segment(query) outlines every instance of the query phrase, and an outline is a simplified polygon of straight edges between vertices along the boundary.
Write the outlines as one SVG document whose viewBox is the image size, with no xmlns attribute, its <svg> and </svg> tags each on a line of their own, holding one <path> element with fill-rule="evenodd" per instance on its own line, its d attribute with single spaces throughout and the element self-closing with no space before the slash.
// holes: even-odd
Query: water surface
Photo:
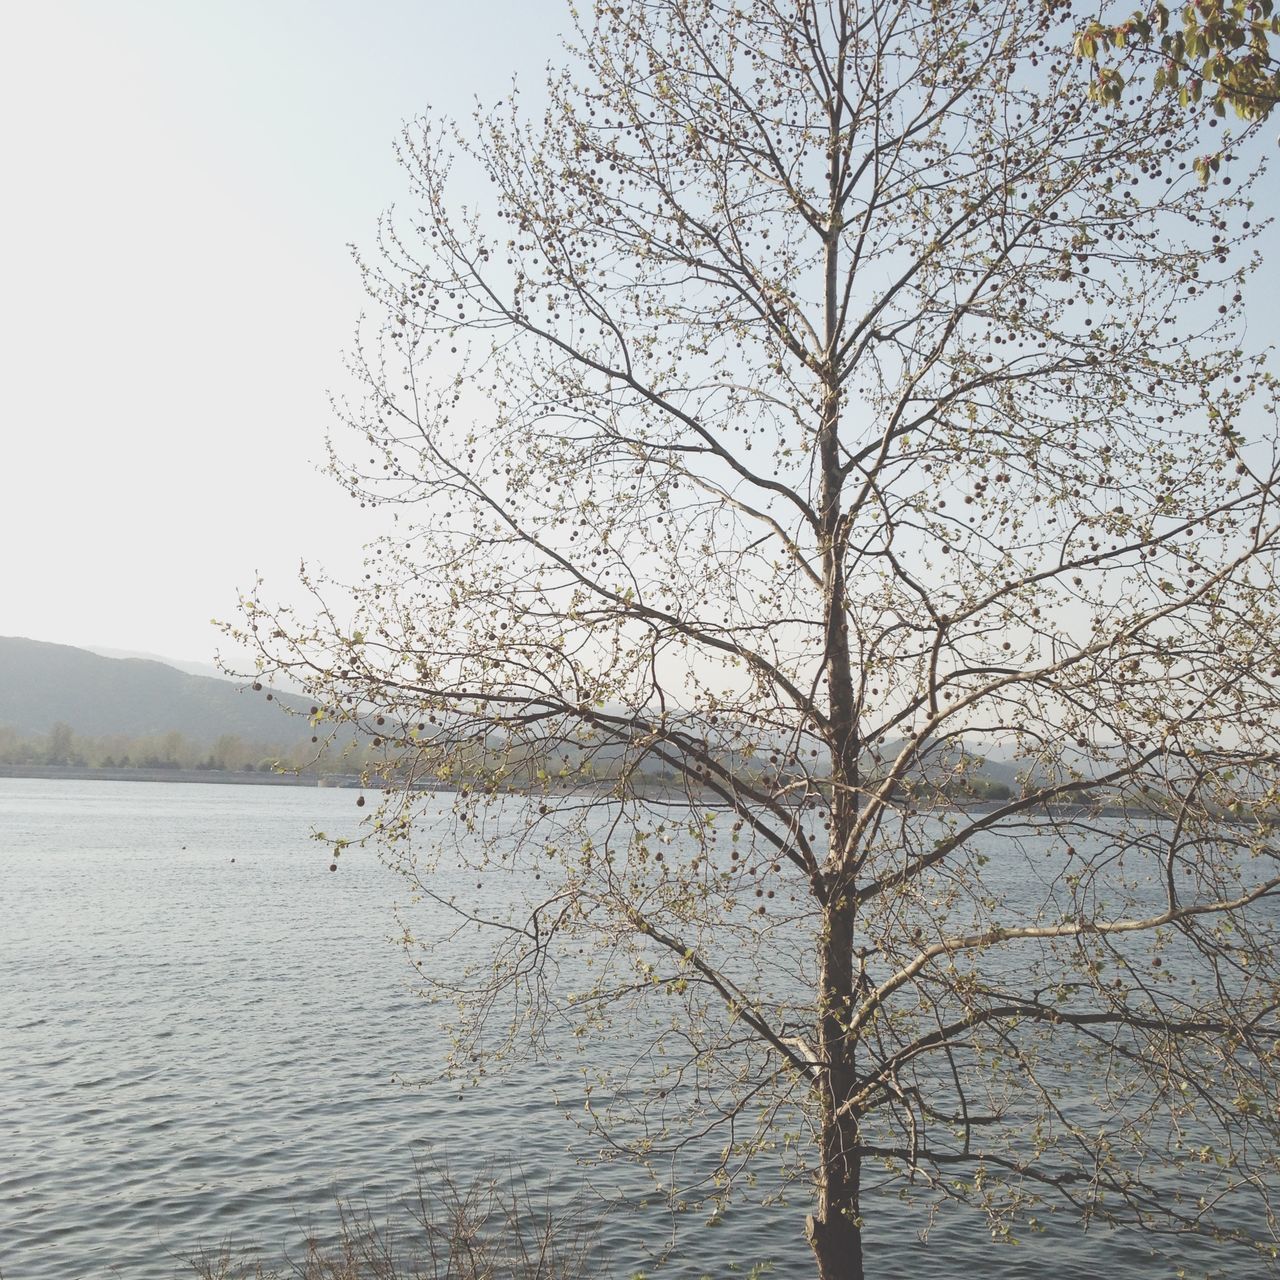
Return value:
<svg viewBox="0 0 1280 1280">
<path fill-rule="evenodd" d="M 114 1275 L 149 1280 L 191 1274 L 181 1259 L 202 1244 L 257 1245 L 270 1259 L 298 1251 L 307 1234 L 331 1232 L 335 1195 L 394 1205 L 409 1190 L 418 1158 L 446 1162 L 462 1179 L 488 1166 L 520 1168 L 534 1195 L 562 1204 L 600 1189 L 608 1198 L 643 1196 L 647 1183 L 626 1168 L 583 1169 L 591 1142 L 571 1120 L 581 1063 L 525 1061 L 477 1091 L 406 1088 L 440 1065 L 447 1026 L 413 994 L 392 910 L 405 885 L 368 855 L 351 853 L 337 876 L 311 830 L 353 835 L 358 811 L 351 791 L 300 788 L 0 779 L 0 1271 L 6 1280 L 61 1280 Z M 883 1279 L 968 1276 L 1133 1279 L 1172 1274 L 1136 1237 L 1057 1226 L 1014 1247 L 993 1245 L 979 1221 L 943 1212 L 924 1246 L 916 1239 L 919 1217 L 886 1192 L 868 1203 L 870 1274 Z M 656 1201 L 607 1218 L 596 1263 L 600 1276 L 720 1277 L 769 1261 L 774 1277 L 809 1277 L 814 1269 L 801 1235 L 804 1205 L 732 1208 L 712 1230 L 696 1214 L 677 1221 Z M 670 1240 L 678 1226 L 672 1256 L 657 1266 L 651 1252 Z M 1199 1251 L 1194 1271 L 1203 1274 L 1213 1254 Z"/>
</svg>

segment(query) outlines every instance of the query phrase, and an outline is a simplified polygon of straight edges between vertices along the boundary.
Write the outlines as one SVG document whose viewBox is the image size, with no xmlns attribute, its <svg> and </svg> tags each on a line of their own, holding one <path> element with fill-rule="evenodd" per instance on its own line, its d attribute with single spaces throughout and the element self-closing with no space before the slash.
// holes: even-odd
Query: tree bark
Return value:
<svg viewBox="0 0 1280 1280">
<path fill-rule="evenodd" d="M 828 905 L 821 954 L 822 1005 L 819 1030 L 819 1061 L 825 1065 L 819 1080 L 821 1124 L 815 1212 L 807 1219 L 806 1232 L 817 1261 L 819 1280 L 862 1280 L 863 1270 L 860 1206 L 860 1166 L 858 1118 L 839 1109 L 853 1091 L 855 1063 L 846 1028 L 852 1005 L 853 986 L 852 945 L 854 910 L 842 890 Z"/>
<path fill-rule="evenodd" d="M 861 1229 L 856 1219 L 839 1217 L 834 1220 L 820 1220 L 817 1215 L 809 1215 L 805 1229 L 817 1260 L 819 1280 L 863 1280 L 864 1275 L 862 1253 Z"/>
</svg>

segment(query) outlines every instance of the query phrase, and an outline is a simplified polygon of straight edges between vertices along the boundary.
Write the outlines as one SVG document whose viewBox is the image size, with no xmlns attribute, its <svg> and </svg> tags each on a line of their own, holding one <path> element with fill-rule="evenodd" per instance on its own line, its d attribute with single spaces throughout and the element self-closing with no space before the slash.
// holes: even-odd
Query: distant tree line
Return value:
<svg viewBox="0 0 1280 1280">
<path fill-rule="evenodd" d="M 126 769 L 201 770 L 225 772 L 297 772 L 311 776 L 405 773 L 405 780 L 418 785 L 464 787 L 481 779 L 501 778 L 508 790 L 520 792 L 547 787 L 614 786 L 627 769 L 621 757 L 586 746 L 564 752 L 552 765 L 515 743 L 478 744 L 448 760 L 442 749 L 437 768 L 398 769 L 392 761 L 406 752 L 412 737 L 399 734 L 341 748 L 330 742 L 285 745 L 246 741 L 238 735 L 222 735 L 212 742 L 191 739 L 176 731 L 138 735 L 81 735 L 65 722 L 58 722 L 45 734 L 31 734 L 0 726 L 0 767 L 24 767 L 119 770 Z M 896 790 L 905 797 L 909 791 L 923 805 L 945 801 L 967 803 L 1008 800 L 1014 791 L 1006 783 L 982 774 L 980 761 L 970 760 L 953 773 L 899 783 Z M 661 790 L 683 785 L 671 771 L 653 767 L 632 773 L 631 782 Z M 783 785 L 790 776 L 789 763 L 775 756 L 758 761 L 750 776 Z M 749 762 L 737 762 L 745 772 L 753 769 Z"/>
<path fill-rule="evenodd" d="M 58 722 L 46 733 L 34 734 L 0 726 L 0 766 L 93 769 L 185 769 L 240 772 L 294 770 L 320 775 L 360 773 L 368 764 L 364 752 L 340 752 L 307 743 L 288 745 L 246 741 L 238 735 L 222 735 L 212 742 L 189 738 L 175 731 L 139 735 L 117 734 L 94 736 L 78 734 L 69 724 Z"/>
</svg>

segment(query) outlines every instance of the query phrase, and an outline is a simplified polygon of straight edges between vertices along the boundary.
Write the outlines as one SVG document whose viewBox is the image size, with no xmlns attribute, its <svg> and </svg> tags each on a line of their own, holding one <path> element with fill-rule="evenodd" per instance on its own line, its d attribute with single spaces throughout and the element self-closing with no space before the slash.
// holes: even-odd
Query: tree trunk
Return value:
<svg viewBox="0 0 1280 1280">
<path fill-rule="evenodd" d="M 826 1222 L 814 1215 L 809 1215 L 806 1225 L 806 1232 L 817 1261 L 819 1280 L 863 1280 L 864 1274 L 863 1266 L 861 1230 L 855 1217 L 838 1216 Z"/>
<path fill-rule="evenodd" d="M 854 996 L 853 945 L 855 913 L 846 882 L 848 859 L 847 836 L 855 819 L 858 772 L 858 732 L 849 643 L 841 501 L 845 472 L 839 437 L 842 385 L 838 354 L 842 317 L 839 287 L 839 268 L 844 220 L 846 155 L 842 139 L 844 99 L 840 91 L 829 99 L 827 171 L 829 205 L 824 260 L 824 390 L 817 446 L 821 472 L 818 516 L 825 598 L 826 668 L 829 701 L 826 732 L 831 753 L 830 846 L 819 973 L 818 1080 L 821 1131 L 815 1212 L 807 1220 L 807 1234 L 817 1260 L 819 1280 L 863 1280 L 860 1202 L 859 1118 L 841 1111 L 841 1105 L 855 1093 L 854 1046 L 847 1032 Z M 852 36 L 842 13 L 839 31 L 841 79 L 845 50 Z"/>
<path fill-rule="evenodd" d="M 860 1176 L 859 1133 L 857 1117 L 839 1112 L 842 1103 L 852 1095 L 855 1076 L 853 1050 L 846 1029 L 852 1005 L 853 985 L 852 938 L 855 913 L 843 894 L 827 905 L 825 930 L 821 945 L 819 1061 L 825 1065 L 817 1084 L 822 1127 L 817 1175 L 817 1205 L 805 1228 L 815 1255 L 820 1280 L 862 1280 L 863 1270 L 860 1206 Z"/>
</svg>

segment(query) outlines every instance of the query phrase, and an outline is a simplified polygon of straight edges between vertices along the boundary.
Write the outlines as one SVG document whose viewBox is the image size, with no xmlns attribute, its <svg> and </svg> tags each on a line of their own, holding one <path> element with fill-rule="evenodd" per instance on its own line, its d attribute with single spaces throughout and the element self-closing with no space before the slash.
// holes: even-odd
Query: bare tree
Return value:
<svg viewBox="0 0 1280 1280">
<path fill-rule="evenodd" d="M 395 516 L 353 594 L 313 576 L 314 618 L 246 598 L 242 634 L 325 709 L 376 734 L 389 761 L 375 833 L 438 907 L 495 931 L 488 966 L 459 981 L 463 1065 L 530 1048 L 554 1015 L 597 1028 L 617 1005 L 654 1001 L 652 1080 L 622 1101 L 648 1112 L 631 1145 L 640 1155 L 697 1132 L 720 1137 L 719 1178 L 729 1181 L 794 1121 L 807 1136 L 785 1158 L 814 1183 L 808 1235 L 824 1280 L 861 1277 L 865 1171 L 983 1211 L 998 1234 L 1050 1208 L 1157 1232 L 1207 1231 L 1272 1256 L 1276 1123 L 1277 518 L 1272 382 L 1241 348 L 1240 293 L 1251 263 L 1250 176 L 1223 137 L 1222 181 L 1205 191 L 1184 156 L 1198 124 L 1163 94 L 1099 109 L 1086 101 L 1072 37 L 1089 15 L 1055 0 L 933 5 L 896 0 L 617 0 L 583 21 L 569 71 L 551 76 L 545 115 L 528 121 L 513 100 L 461 134 L 427 118 L 402 137 L 415 210 L 388 217 L 364 275 L 376 308 L 352 355 L 361 393 L 340 410 L 359 461 L 333 465 L 356 499 Z M 451 840 L 419 818 L 426 781 L 456 788 Z M 484 207 L 457 207 L 446 189 L 455 162 L 488 179 Z M 496 874 L 524 876 L 521 915 L 488 907 Z M 984 761 L 1001 759 L 1019 776 L 983 799 Z M 426 984 L 452 990 L 436 953 L 421 968 Z"/>
</svg>

